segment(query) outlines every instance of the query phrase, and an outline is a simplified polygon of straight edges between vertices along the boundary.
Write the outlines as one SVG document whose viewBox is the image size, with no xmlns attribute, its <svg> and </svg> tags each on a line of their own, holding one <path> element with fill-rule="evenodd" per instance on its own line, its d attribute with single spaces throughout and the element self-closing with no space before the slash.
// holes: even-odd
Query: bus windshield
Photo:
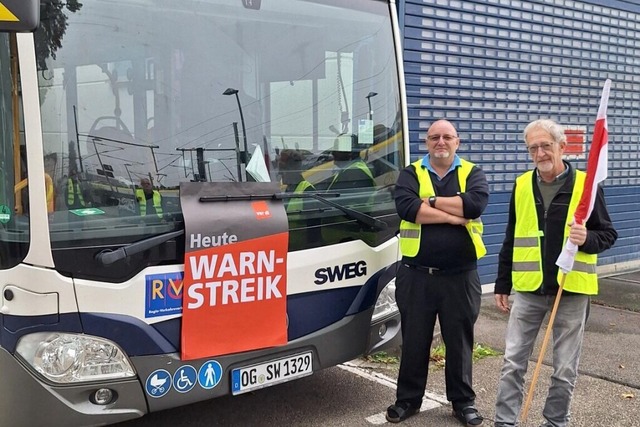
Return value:
<svg viewBox="0 0 640 427">
<path fill-rule="evenodd" d="M 63 274 L 114 281 L 130 277 L 146 265 L 183 262 L 183 243 L 170 241 L 135 256 L 140 259 L 115 270 L 96 264 L 96 252 L 183 229 L 179 198 L 180 181 L 277 181 L 283 193 L 317 193 L 325 196 L 284 198 L 290 225 L 290 251 L 359 239 L 372 246 L 389 238 L 395 232 L 392 187 L 403 163 L 399 82 L 388 2 L 367 0 L 265 1 L 218 0 L 159 2 L 137 0 L 85 1 L 42 1 L 41 24 L 35 35 L 46 174 L 51 177 L 55 190 L 54 207 L 50 215 L 51 240 L 56 268 Z M 389 223 L 390 227 L 371 227 L 323 201 L 324 198 Z"/>
</svg>

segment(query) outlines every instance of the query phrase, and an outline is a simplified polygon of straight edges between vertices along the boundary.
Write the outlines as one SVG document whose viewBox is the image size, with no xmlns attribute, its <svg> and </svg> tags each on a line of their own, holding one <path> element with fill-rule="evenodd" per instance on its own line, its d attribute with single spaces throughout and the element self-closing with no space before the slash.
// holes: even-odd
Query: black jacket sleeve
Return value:
<svg viewBox="0 0 640 427">
<path fill-rule="evenodd" d="M 599 185 L 592 213 L 586 223 L 587 233 L 587 238 L 584 244 L 578 248 L 581 251 L 590 254 L 598 254 L 612 247 L 617 239 L 618 235 L 612 223 L 606 206 L 603 188 Z"/>
<path fill-rule="evenodd" d="M 401 219 L 415 223 L 416 217 L 421 205 L 423 202 L 419 195 L 419 182 L 413 165 L 410 165 L 400 172 L 396 185 L 394 195 L 397 213 Z"/>
<path fill-rule="evenodd" d="M 514 184 L 509 205 L 508 221 L 506 226 L 505 235 L 498 259 L 498 272 L 494 287 L 494 294 L 510 294 L 512 287 L 512 276 L 511 276 L 513 257 L 513 251 L 515 227 L 515 198 L 516 184 Z"/>
<path fill-rule="evenodd" d="M 471 172 L 467 179 L 466 188 L 465 192 L 459 195 L 461 196 L 463 203 L 463 217 L 469 219 L 475 219 L 481 216 L 488 203 L 489 195 L 489 186 L 484 171 L 476 165 Z"/>
</svg>

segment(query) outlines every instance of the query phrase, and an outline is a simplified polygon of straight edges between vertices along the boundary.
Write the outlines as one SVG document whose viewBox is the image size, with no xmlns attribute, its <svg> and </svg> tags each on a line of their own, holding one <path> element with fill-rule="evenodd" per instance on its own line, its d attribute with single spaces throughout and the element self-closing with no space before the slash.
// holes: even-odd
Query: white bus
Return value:
<svg viewBox="0 0 640 427">
<path fill-rule="evenodd" d="M 408 145 L 404 87 L 395 2 L 378 0 L 204 0 L 200 1 L 96 0 L 3 0 L 0 4 L 0 150 L 0 274 L 2 290 L 0 317 L 0 425 L 93 425 L 115 423 L 157 411 L 224 395 L 242 393 L 293 379 L 400 343 L 400 321 L 395 301 L 395 266 L 399 259 L 393 187 L 399 171 L 406 165 Z M 281 288 L 266 289 L 275 296 L 285 289 L 280 316 L 284 339 L 274 345 L 257 344 L 240 350 L 208 350 L 187 356 L 184 344 L 227 344 L 272 326 L 262 319 L 235 318 L 224 310 L 207 317 L 226 325 L 223 334 L 192 325 L 186 329 L 186 290 L 194 279 L 186 261 L 194 243 L 231 252 L 248 228 L 259 229 L 238 214 L 237 202 L 248 204 L 265 199 L 285 218 L 285 278 Z M 252 307 L 264 294 L 243 282 L 242 289 L 225 288 L 221 297 L 253 314 Z M 185 207 L 186 190 L 233 188 L 219 203 L 203 203 L 194 209 Z M 274 190 L 257 196 L 243 189 L 258 186 Z M 189 221 L 197 221 L 202 233 L 189 235 Z"/>
</svg>

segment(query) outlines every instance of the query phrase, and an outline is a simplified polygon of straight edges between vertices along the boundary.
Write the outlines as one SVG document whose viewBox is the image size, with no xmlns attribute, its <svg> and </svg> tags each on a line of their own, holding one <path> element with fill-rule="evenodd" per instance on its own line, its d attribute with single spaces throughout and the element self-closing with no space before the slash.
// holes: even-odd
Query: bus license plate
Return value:
<svg viewBox="0 0 640 427">
<path fill-rule="evenodd" d="M 240 394 L 292 380 L 298 378 L 313 374 L 312 357 L 311 351 L 275 360 L 242 368 L 232 370 L 232 395 Z"/>
</svg>

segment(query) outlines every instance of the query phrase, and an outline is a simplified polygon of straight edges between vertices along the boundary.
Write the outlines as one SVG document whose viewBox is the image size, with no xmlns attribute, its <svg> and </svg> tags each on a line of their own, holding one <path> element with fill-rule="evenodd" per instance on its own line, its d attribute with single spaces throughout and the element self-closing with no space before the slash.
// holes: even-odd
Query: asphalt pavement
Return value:
<svg viewBox="0 0 640 427">
<path fill-rule="evenodd" d="M 600 294 L 592 299 L 590 314 L 586 327 L 578 378 L 571 409 L 572 417 L 571 426 L 608 426 L 629 427 L 640 426 L 640 310 L 640 271 L 617 274 L 600 278 Z M 402 423 L 403 426 L 459 426 L 451 416 L 450 406 L 443 399 L 445 393 L 443 369 L 431 369 L 429 375 L 423 411 Z M 477 396 L 476 404 L 486 420 L 483 426 L 492 426 L 499 373 L 502 365 L 502 356 L 491 356 L 474 362 L 474 386 Z M 476 342 L 500 352 L 505 351 L 504 339 L 508 316 L 496 309 L 492 293 L 483 295 L 481 313 L 476 325 Z M 534 396 L 525 422 L 521 426 L 538 426 L 543 422 L 542 411 L 552 372 L 552 337 L 548 344 L 534 389 Z M 541 330 L 530 361 L 524 391 L 529 390 L 546 330 L 546 324 Z M 388 372 L 388 377 L 395 382 L 394 372 Z"/>
<path fill-rule="evenodd" d="M 398 363 L 373 363 L 361 357 L 338 367 L 325 370 L 305 378 L 234 397 L 228 396 L 156 413 L 122 424 L 128 426 L 202 426 L 206 425 L 243 426 L 370 427 L 374 425 L 392 425 L 385 420 L 384 409 L 394 401 Z M 572 404 L 572 427 L 591 426 L 640 427 L 640 282 L 640 271 L 600 278 L 600 295 L 593 298 L 584 341 L 579 375 Z M 461 427 L 460 423 L 453 418 L 445 394 L 444 369 L 432 365 L 428 379 L 427 390 L 421 412 L 400 424 L 401 427 Z M 502 356 L 489 356 L 474 362 L 474 386 L 477 396 L 477 406 L 486 419 L 483 427 L 492 426 L 499 373 L 502 365 Z M 480 317 L 476 325 L 476 342 L 500 352 L 504 351 L 504 338 L 508 316 L 496 310 L 493 293 L 483 295 Z M 551 343 L 549 343 L 535 388 L 533 401 L 524 427 L 538 427 L 542 421 L 542 410 L 551 372 Z M 545 331 L 543 327 L 530 362 L 524 390 L 529 389 Z"/>
</svg>

